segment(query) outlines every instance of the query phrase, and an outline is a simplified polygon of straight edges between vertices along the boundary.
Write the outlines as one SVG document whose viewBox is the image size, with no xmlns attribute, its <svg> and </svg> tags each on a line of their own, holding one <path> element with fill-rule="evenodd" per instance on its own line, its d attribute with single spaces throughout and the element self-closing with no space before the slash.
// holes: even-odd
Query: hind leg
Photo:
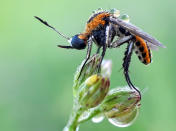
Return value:
<svg viewBox="0 0 176 131">
<path fill-rule="evenodd" d="M 139 90 L 134 86 L 130 79 L 129 74 L 129 67 L 130 63 L 133 50 L 134 42 L 132 41 L 130 41 L 128 46 L 127 47 L 126 51 L 125 52 L 125 56 L 123 60 L 123 64 L 124 74 L 126 80 L 130 88 L 135 90 L 139 93 L 140 97 L 141 100 L 141 94 Z"/>
</svg>

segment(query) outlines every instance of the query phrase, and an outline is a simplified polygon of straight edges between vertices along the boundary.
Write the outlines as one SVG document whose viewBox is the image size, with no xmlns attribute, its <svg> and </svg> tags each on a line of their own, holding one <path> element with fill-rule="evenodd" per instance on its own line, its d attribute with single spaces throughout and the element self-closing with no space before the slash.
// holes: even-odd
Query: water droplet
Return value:
<svg viewBox="0 0 176 131">
<path fill-rule="evenodd" d="M 80 116 L 78 121 L 81 121 L 88 118 L 90 114 L 90 110 L 83 112 L 81 116 Z"/>
<path fill-rule="evenodd" d="M 102 115 L 98 115 L 92 118 L 92 122 L 97 123 L 99 123 L 103 121 L 104 119 L 104 115 L 100 114 Z"/>
<path fill-rule="evenodd" d="M 112 68 L 112 61 L 110 60 L 103 60 L 101 66 L 101 73 L 103 77 L 110 77 L 111 76 Z"/>
<path fill-rule="evenodd" d="M 130 20 L 129 16 L 126 14 L 124 14 L 119 18 L 128 23 Z"/>
<path fill-rule="evenodd" d="M 103 11 L 103 9 L 102 8 L 98 8 L 98 11 Z"/>
<path fill-rule="evenodd" d="M 113 14 L 114 17 L 119 17 L 120 15 L 120 11 L 114 8 L 110 10 L 110 13 Z"/>
<path fill-rule="evenodd" d="M 69 130 L 68 127 L 64 127 L 63 131 L 68 131 Z"/>
<path fill-rule="evenodd" d="M 137 117 L 139 113 L 139 109 L 135 108 L 134 110 L 123 115 L 119 117 L 114 118 L 110 118 L 108 119 L 110 123 L 118 127 L 127 127 L 133 124 Z"/>
<path fill-rule="evenodd" d="M 77 126 L 76 131 L 79 131 L 79 126 Z"/>
<path fill-rule="evenodd" d="M 94 10 L 91 12 L 94 14 L 97 12 Z"/>
</svg>

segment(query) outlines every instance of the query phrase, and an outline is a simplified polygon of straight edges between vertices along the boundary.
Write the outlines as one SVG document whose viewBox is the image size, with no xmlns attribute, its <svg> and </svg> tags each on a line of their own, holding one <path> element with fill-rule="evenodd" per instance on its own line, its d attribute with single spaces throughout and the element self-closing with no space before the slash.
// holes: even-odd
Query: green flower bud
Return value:
<svg viewBox="0 0 176 131">
<path fill-rule="evenodd" d="M 105 114 L 108 118 L 124 117 L 123 116 L 127 113 L 131 112 L 137 107 L 138 107 L 140 101 L 140 97 L 138 93 L 138 92 L 127 87 L 125 88 L 117 88 L 113 89 L 109 92 L 107 96 L 101 105 L 101 109 Z"/>
<path fill-rule="evenodd" d="M 78 100 L 79 104 L 83 107 L 81 108 L 87 109 L 95 107 L 102 102 L 104 98 L 107 94 L 109 90 L 110 82 L 108 78 L 104 78 L 101 76 L 95 75 L 90 76 L 83 84 L 82 82 L 82 85 L 80 87 L 78 95 Z"/>
<path fill-rule="evenodd" d="M 78 68 L 75 74 L 74 81 L 73 89 L 74 93 L 74 96 L 76 96 L 76 94 L 80 85 L 89 77 L 94 74 L 97 74 L 98 72 L 98 64 L 100 63 L 101 57 L 101 56 L 97 54 L 95 55 L 94 55 L 88 60 L 83 69 L 81 73 L 81 70 L 84 63 L 84 60 L 82 63 Z M 78 78 L 79 76 L 79 80 Z"/>
</svg>

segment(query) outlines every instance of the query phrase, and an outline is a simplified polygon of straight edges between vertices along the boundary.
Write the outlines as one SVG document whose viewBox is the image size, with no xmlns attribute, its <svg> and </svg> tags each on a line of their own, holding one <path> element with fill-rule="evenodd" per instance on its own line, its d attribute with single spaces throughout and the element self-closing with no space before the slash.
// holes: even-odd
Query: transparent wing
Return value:
<svg viewBox="0 0 176 131">
<path fill-rule="evenodd" d="M 112 22 L 112 23 L 120 26 L 124 28 L 133 34 L 136 35 L 140 36 L 140 37 L 149 42 L 155 46 L 160 46 L 158 47 L 166 48 L 161 42 L 156 39 L 152 37 L 152 36 L 145 32 L 141 29 L 130 23 L 124 22 L 123 20 L 116 18 L 117 19 L 113 18 L 110 18 L 110 22 Z"/>
<path fill-rule="evenodd" d="M 158 51 L 159 50 L 158 46 L 156 46 L 153 44 L 149 42 L 146 42 L 149 48 L 152 50 Z"/>
</svg>

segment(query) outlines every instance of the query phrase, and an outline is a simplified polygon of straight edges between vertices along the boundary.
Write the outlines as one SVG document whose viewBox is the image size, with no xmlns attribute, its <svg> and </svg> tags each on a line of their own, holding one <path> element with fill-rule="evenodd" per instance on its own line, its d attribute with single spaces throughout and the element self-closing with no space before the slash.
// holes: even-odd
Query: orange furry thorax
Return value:
<svg viewBox="0 0 176 131">
<path fill-rule="evenodd" d="M 90 21 L 86 24 L 85 31 L 81 34 L 79 36 L 80 40 L 81 39 L 87 40 L 89 36 L 92 32 L 92 31 L 97 29 L 100 25 L 105 25 L 106 21 L 102 19 L 110 16 L 110 13 L 106 12 L 103 12 L 99 14 L 92 18 L 91 21 Z"/>
</svg>

